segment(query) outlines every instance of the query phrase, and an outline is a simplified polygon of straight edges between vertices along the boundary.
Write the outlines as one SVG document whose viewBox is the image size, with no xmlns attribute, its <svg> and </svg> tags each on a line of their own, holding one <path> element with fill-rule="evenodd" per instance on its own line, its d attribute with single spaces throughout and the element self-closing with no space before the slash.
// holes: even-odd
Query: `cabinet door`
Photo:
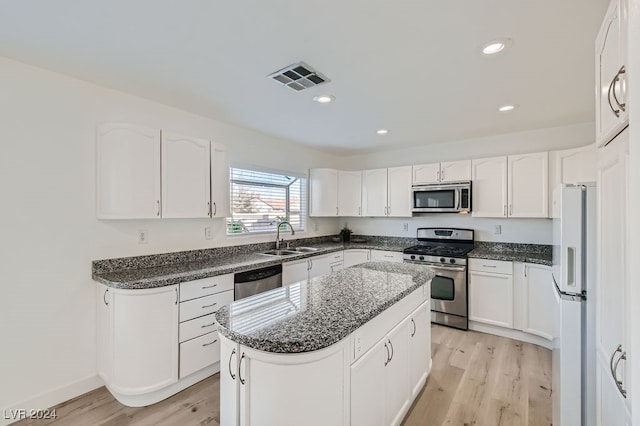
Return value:
<svg viewBox="0 0 640 426">
<path fill-rule="evenodd" d="M 344 266 L 345 268 L 367 262 L 370 258 L 370 250 L 366 249 L 350 249 L 344 251 Z"/>
<path fill-rule="evenodd" d="M 231 216 L 230 209 L 230 191 L 229 166 L 226 153 L 226 149 L 224 145 L 219 143 L 211 143 L 211 203 L 211 217 L 216 218 L 223 218 Z"/>
<path fill-rule="evenodd" d="M 386 396 L 385 371 L 390 352 L 386 338 L 384 341 L 380 341 L 356 362 L 351 367 L 351 426 L 387 426 L 388 424 L 385 419 Z"/>
<path fill-rule="evenodd" d="M 550 309 L 555 306 L 555 298 L 553 292 L 555 291 L 550 268 L 546 266 L 530 264 L 524 264 L 524 291 L 525 295 L 524 306 L 524 322 L 523 331 L 543 337 L 551 341 L 554 337 L 554 315 L 550 315 Z"/>
<path fill-rule="evenodd" d="M 426 381 L 429 371 L 431 356 L 431 323 L 429 302 L 426 302 L 411 314 L 408 326 L 409 342 L 409 388 L 411 400 L 414 400 L 422 389 Z"/>
<path fill-rule="evenodd" d="M 403 254 L 399 252 L 388 251 L 378 250 L 371 250 L 371 254 L 370 257 L 371 261 L 379 261 L 396 262 L 403 263 Z"/>
<path fill-rule="evenodd" d="M 387 342 L 390 350 L 390 359 L 385 370 L 385 383 L 386 397 L 385 420 L 385 425 L 400 425 L 405 413 L 408 411 L 410 405 L 409 394 L 409 339 L 408 330 L 411 325 L 410 318 L 407 318 L 390 332 L 387 338 Z"/>
<path fill-rule="evenodd" d="M 472 160 L 472 216 L 477 217 L 507 217 L 507 157 L 494 157 L 492 158 L 477 159 Z"/>
<path fill-rule="evenodd" d="M 116 392 L 128 395 L 137 395 L 151 392 L 165 387 L 178 381 L 178 285 L 142 290 L 123 290 L 109 289 L 112 294 L 110 299 L 112 340 L 112 371 L 110 387 Z"/>
<path fill-rule="evenodd" d="M 510 328 L 513 328 L 513 275 L 489 273 L 473 271 L 469 271 L 469 320 Z"/>
<path fill-rule="evenodd" d="M 163 131 L 162 136 L 162 218 L 205 218 L 210 216 L 210 199 L 211 195 L 210 178 L 210 142 L 206 140 Z"/>
<path fill-rule="evenodd" d="M 309 279 L 309 269 L 310 265 L 308 259 L 302 259 L 302 260 L 287 262 L 283 263 L 282 280 L 282 285 L 284 286 L 292 284 L 301 281 Z"/>
<path fill-rule="evenodd" d="M 559 184 L 576 184 L 596 181 L 596 147 L 593 143 L 584 147 L 558 151 L 553 151 L 549 152 L 549 187 L 548 192 L 549 198 L 548 205 L 552 207 L 553 197 L 553 191 Z M 549 208 L 549 217 L 552 217 L 552 209 Z"/>
<path fill-rule="evenodd" d="M 387 212 L 387 169 L 373 169 L 371 170 L 365 170 L 362 175 L 363 179 L 362 194 L 362 215 L 374 217 L 381 216 L 386 216 Z"/>
<path fill-rule="evenodd" d="M 338 212 L 339 216 L 361 216 L 362 187 L 362 171 L 339 171 L 337 188 L 338 194 Z"/>
<path fill-rule="evenodd" d="M 412 166 L 413 175 L 412 180 L 413 185 L 425 184 L 429 184 L 438 183 L 440 180 L 440 163 L 433 163 L 431 164 L 426 164 L 416 165 Z"/>
<path fill-rule="evenodd" d="M 330 255 L 322 255 L 318 256 L 315 256 L 308 258 L 309 262 L 309 278 L 313 278 L 318 276 L 325 275 L 329 274 L 331 271 L 330 266 Z"/>
<path fill-rule="evenodd" d="M 609 425 L 622 426 L 631 426 L 631 422 L 629 413 L 625 404 L 625 401 L 618 389 L 610 372 L 610 368 L 608 364 L 599 360 L 597 366 L 596 393 L 601 396 L 596 405 L 596 410 L 597 424 L 605 426 Z"/>
<path fill-rule="evenodd" d="M 444 162 L 440 163 L 440 178 L 441 182 L 450 182 L 471 181 L 471 160 L 461 160 L 463 161 Z"/>
<path fill-rule="evenodd" d="M 310 194 L 309 203 L 309 216 L 338 216 L 338 171 L 333 169 L 323 169 L 310 169 L 309 180 L 309 190 Z"/>
<path fill-rule="evenodd" d="M 548 217 L 548 152 L 512 156 L 508 156 L 508 199 L 509 201 L 508 212 L 509 217 Z"/>
<path fill-rule="evenodd" d="M 596 40 L 596 142 L 599 147 L 603 146 L 621 130 L 628 121 L 627 104 L 623 109 L 620 104 L 626 104 L 626 73 L 620 74 L 619 72 L 626 63 L 626 39 L 627 35 L 626 26 L 627 17 L 626 0 L 612 0 Z"/>
<path fill-rule="evenodd" d="M 220 357 L 221 361 L 220 368 L 220 425 L 239 426 L 239 384 L 238 373 L 239 349 L 238 345 L 220 335 Z"/>
<path fill-rule="evenodd" d="M 411 194 L 411 166 L 388 168 L 388 200 L 387 215 L 391 217 L 412 217 Z"/>
<path fill-rule="evenodd" d="M 153 219 L 160 218 L 161 187 L 160 182 L 160 130 L 146 127 L 127 124 L 111 123 L 98 126 L 97 131 L 96 159 L 97 173 L 97 219 Z"/>
</svg>

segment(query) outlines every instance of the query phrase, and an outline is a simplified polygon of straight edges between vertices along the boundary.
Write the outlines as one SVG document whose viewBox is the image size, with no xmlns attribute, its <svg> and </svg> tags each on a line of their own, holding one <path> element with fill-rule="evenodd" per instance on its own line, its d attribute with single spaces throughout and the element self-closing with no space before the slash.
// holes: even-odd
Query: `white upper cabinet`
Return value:
<svg viewBox="0 0 640 426">
<path fill-rule="evenodd" d="M 210 199 L 211 195 L 210 180 L 210 141 L 203 139 L 190 137 L 176 133 L 163 131 L 162 136 L 162 218 L 205 218 L 210 216 Z"/>
<path fill-rule="evenodd" d="M 411 205 L 411 166 L 405 166 L 401 167 L 388 168 L 387 195 L 388 199 L 387 206 L 387 216 L 394 217 L 408 217 L 412 216 Z"/>
<path fill-rule="evenodd" d="M 616 136 L 628 123 L 627 86 L 628 79 L 626 66 L 627 60 L 626 56 L 627 44 L 627 11 L 626 0 L 613 0 L 610 4 L 597 37 L 595 46 L 596 68 L 596 142 L 599 147 L 604 145 Z"/>
<path fill-rule="evenodd" d="M 338 195 L 338 216 L 361 216 L 362 192 L 362 171 L 338 171 L 337 191 Z"/>
<path fill-rule="evenodd" d="M 414 185 L 465 181 L 471 180 L 471 160 L 456 161 L 417 165 L 413 165 L 413 177 L 412 182 Z"/>
<path fill-rule="evenodd" d="M 508 211 L 508 217 L 548 217 L 548 152 L 510 156 L 508 158 L 508 198 L 509 202 Z"/>
<path fill-rule="evenodd" d="M 309 216 L 338 216 L 338 171 L 334 169 L 322 168 L 315 169 L 310 169 L 309 178 L 310 205 L 309 210 Z"/>
<path fill-rule="evenodd" d="M 594 143 L 583 147 L 558 151 L 549 151 L 549 206 L 552 205 L 553 190 L 560 184 L 578 184 L 596 181 L 596 147 Z M 549 217 L 552 217 L 551 210 L 549 208 Z"/>
<path fill-rule="evenodd" d="M 477 217 L 548 217 L 548 152 L 538 153 L 472 160 L 472 216 Z"/>
<path fill-rule="evenodd" d="M 472 160 L 472 216 L 477 217 L 507 217 L 507 157 L 495 157 Z"/>
<path fill-rule="evenodd" d="M 211 158 L 210 162 L 211 166 L 211 218 L 223 218 L 231 216 L 230 209 L 230 192 L 229 169 L 225 146 L 223 144 L 211 142 Z"/>
<path fill-rule="evenodd" d="M 161 191 L 160 178 L 160 130 L 130 124 L 111 123 L 98 126 L 97 131 L 96 161 L 97 171 L 97 218 L 102 219 L 149 219 L 160 218 Z"/>
<path fill-rule="evenodd" d="M 387 216 L 387 169 L 373 169 L 371 170 L 365 170 L 362 176 L 363 180 L 362 193 L 362 216 Z"/>
</svg>

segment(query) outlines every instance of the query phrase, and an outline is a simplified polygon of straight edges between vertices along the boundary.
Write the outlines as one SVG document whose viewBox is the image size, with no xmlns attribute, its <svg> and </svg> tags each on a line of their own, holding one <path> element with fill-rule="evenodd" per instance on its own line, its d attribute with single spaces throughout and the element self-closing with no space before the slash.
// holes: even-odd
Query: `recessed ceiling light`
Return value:
<svg viewBox="0 0 640 426">
<path fill-rule="evenodd" d="M 520 105 L 510 104 L 508 105 L 504 105 L 498 108 L 499 112 L 508 112 L 512 111 L 518 107 Z"/>
<path fill-rule="evenodd" d="M 376 133 L 380 135 L 384 135 L 388 133 L 390 131 L 387 129 L 378 129 Z"/>
<path fill-rule="evenodd" d="M 335 97 L 331 95 L 319 95 L 321 96 L 316 96 L 312 99 L 315 101 L 319 103 L 329 103 L 336 99 L 335 98 Z"/>
<path fill-rule="evenodd" d="M 495 39 L 483 45 L 482 49 L 482 53 L 486 55 L 493 55 L 499 53 L 512 44 L 512 40 L 508 38 L 503 38 L 499 39 Z"/>
</svg>

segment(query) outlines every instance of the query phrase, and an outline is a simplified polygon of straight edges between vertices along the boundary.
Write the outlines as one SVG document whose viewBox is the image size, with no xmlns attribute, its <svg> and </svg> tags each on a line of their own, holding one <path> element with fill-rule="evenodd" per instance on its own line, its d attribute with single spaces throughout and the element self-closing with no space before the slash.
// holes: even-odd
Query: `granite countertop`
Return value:
<svg viewBox="0 0 640 426">
<path fill-rule="evenodd" d="M 294 246 L 309 246 L 319 249 L 315 251 L 285 256 L 269 256 L 258 253 L 269 249 L 256 244 L 254 252 L 235 252 L 234 247 L 228 248 L 221 248 L 221 253 L 215 256 L 195 255 L 190 252 L 183 252 L 190 255 L 176 254 L 161 264 L 153 265 L 156 261 L 151 258 L 155 256 L 144 256 L 138 261 L 134 258 L 113 259 L 105 261 L 96 261 L 105 263 L 110 262 L 109 270 L 102 271 L 94 267 L 92 276 L 94 280 L 111 287 L 123 289 L 145 289 L 166 286 L 209 277 L 252 270 L 348 249 L 371 249 L 401 252 L 405 248 L 410 246 L 412 242 L 405 242 L 401 239 L 388 239 L 373 238 L 363 243 L 350 242 L 346 243 L 323 242 L 317 243 L 312 242 L 300 244 L 293 240 Z"/>
<path fill-rule="evenodd" d="M 221 334 L 233 341 L 252 348 L 272 353 L 298 353 L 318 350 L 329 346 L 341 340 L 383 311 L 429 281 L 435 275 L 428 266 L 401 263 L 383 262 L 370 262 L 338 271 L 334 273 L 273 290 L 234 302 L 222 308 L 215 314 Z"/>
<path fill-rule="evenodd" d="M 539 264 L 548 266 L 552 266 L 552 255 L 551 246 L 547 245 L 507 243 L 475 242 L 475 248 L 468 255 L 469 258 L 476 258 L 496 260 L 511 261 Z"/>
</svg>

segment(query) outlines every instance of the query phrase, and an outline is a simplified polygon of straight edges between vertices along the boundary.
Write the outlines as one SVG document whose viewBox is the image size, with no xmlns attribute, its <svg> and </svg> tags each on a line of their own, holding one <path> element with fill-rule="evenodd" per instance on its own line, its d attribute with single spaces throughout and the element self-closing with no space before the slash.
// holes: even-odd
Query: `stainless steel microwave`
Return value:
<svg viewBox="0 0 640 426">
<path fill-rule="evenodd" d="M 412 212 L 417 213 L 467 213 L 471 212 L 471 181 L 458 182 L 428 185 L 412 186 Z"/>
</svg>

